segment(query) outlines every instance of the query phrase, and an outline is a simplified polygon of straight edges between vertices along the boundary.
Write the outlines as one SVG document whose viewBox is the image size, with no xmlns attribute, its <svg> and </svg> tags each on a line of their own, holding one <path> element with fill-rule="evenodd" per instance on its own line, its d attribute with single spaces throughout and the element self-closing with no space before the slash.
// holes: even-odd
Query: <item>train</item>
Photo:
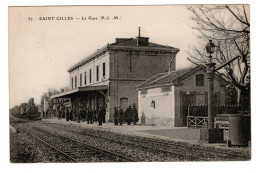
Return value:
<svg viewBox="0 0 260 173">
<path fill-rule="evenodd" d="M 20 106 L 16 106 L 11 109 L 10 112 L 12 115 L 18 118 L 20 118 L 30 120 L 39 120 L 41 116 L 40 112 L 39 112 L 38 108 L 34 103 L 34 99 L 32 98 L 27 102 L 29 103 L 21 103 L 21 105 Z"/>
</svg>

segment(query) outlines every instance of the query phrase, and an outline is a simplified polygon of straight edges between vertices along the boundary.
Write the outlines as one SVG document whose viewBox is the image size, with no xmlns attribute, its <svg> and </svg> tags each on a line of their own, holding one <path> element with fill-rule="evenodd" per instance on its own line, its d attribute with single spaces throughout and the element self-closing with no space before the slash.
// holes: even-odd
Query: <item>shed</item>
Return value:
<svg viewBox="0 0 260 173">
<path fill-rule="evenodd" d="M 200 104 L 202 105 L 207 104 L 207 91 L 206 70 L 204 65 L 198 65 L 173 71 L 164 73 L 160 73 L 150 78 L 137 86 L 138 94 L 138 112 L 139 118 L 143 124 L 163 126 L 170 126 L 179 127 L 187 125 L 188 105 L 193 104 Z M 214 74 L 214 87 L 213 102 L 216 104 L 225 104 L 225 86 L 229 83 L 218 74 Z"/>
</svg>

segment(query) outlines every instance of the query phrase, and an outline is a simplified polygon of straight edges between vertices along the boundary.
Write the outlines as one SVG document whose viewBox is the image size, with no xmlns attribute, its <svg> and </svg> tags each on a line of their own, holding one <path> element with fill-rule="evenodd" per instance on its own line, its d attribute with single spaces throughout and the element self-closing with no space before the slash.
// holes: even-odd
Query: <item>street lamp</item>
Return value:
<svg viewBox="0 0 260 173">
<path fill-rule="evenodd" d="M 206 46 L 206 50 L 209 55 L 209 61 L 206 65 L 206 71 L 208 82 L 208 115 L 208 129 L 213 129 L 213 121 L 212 108 L 213 102 L 212 104 L 213 99 L 214 83 L 214 73 L 215 63 L 212 62 L 212 58 L 211 54 L 215 52 L 215 46 L 211 39 L 209 42 Z"/>
<path fill-rule="evenodd" d="M 224 141 L 223 130 L 223 129 L 214 128 L 213 125 L 214 120 L 213 117 L 212 113 L 213 113 L 212 109 L 213 105 L 213 99 L 214 83 L 215 63 L 212 62 L 212 58 L 211 53 L 212 55 L 215 51 L 215 47 L 216 48 L 212 40 L 209 40 L 209 42 L 206 46 L 206 50 L 209 55 L 209 60 L 207 64 L 206 62 L 206 71 L 208 83 L 207 87 L 208 95 L 208 127 L 203 129 L 200 129 L 200 139 L 201 141 L 205 141 L 209 143 L 221 143 Z"/>
</svg>

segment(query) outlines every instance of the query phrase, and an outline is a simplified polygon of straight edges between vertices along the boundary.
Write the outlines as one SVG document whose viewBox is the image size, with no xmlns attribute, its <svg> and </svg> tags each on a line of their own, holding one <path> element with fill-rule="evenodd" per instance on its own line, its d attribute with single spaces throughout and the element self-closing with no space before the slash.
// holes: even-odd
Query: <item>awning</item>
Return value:
<svg viewBox="0 0 260 173">
<path fill-rule="evenodd" d="M 95 91 L 100 91 L 107 90 L 108 88 L 108 86 L 106 85 L 100 85 L 98 86 L 93 86 L 79 87 L 75 89 L 68 91 L 64 92 L 51 96 L 51 99 L 63 97 L 67 96 L 80 92 Z"/>
</svg>

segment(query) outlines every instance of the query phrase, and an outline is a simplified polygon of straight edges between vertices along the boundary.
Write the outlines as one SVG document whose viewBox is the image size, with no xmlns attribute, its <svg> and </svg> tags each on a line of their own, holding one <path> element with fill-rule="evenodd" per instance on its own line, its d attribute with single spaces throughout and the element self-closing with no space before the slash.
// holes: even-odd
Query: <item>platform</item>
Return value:
<svg viewBox="0 0 260 173">
<path fill-rule="evenodd" d="M 100 126 L 96 123 L 91 124 L 87 124 L 87 122 L 82 122 L 78 123 L 73 121 L 68 121 L 67 123 L 65 119 L 62 119 L 59 120 L 55 118 L 50 118 L 52 119 L 43 119 L 42 122 L 55 123 L 68 124 L 73 126 L 74 125 L 80 126 L 83 128 L 87 128 L 103 130 L 119 133 L 124 134 L 137 136 L 148 137 L 163 139 L 170 140 L 178 142 L 184 142 L 192 144 L 196 144 L 201 145 L 218 147 L 223 148 L 228 148 L 226 143 L 213 144 L 203 143 L 200 140 L 200 131 L 199 129 L 183 127 L 172 127 L 166 126 L 168 127 L 160 126 L 153 126 L 135 125 L 131 124 L 130 126 L 126 124 L 124 124 L 121 126 L 116 126 L 112 123 L 111 122 L 105 123 L 104 122 L 102 126 Z M 232 150 L 251 150 L 248 148 L 239 148 L 238 148 L 233 147 L 228 149 Z M 229 139 L 228 134 L 228 132 L 224 132 L 224 139 L 225 141 Z"/>
</svg>

